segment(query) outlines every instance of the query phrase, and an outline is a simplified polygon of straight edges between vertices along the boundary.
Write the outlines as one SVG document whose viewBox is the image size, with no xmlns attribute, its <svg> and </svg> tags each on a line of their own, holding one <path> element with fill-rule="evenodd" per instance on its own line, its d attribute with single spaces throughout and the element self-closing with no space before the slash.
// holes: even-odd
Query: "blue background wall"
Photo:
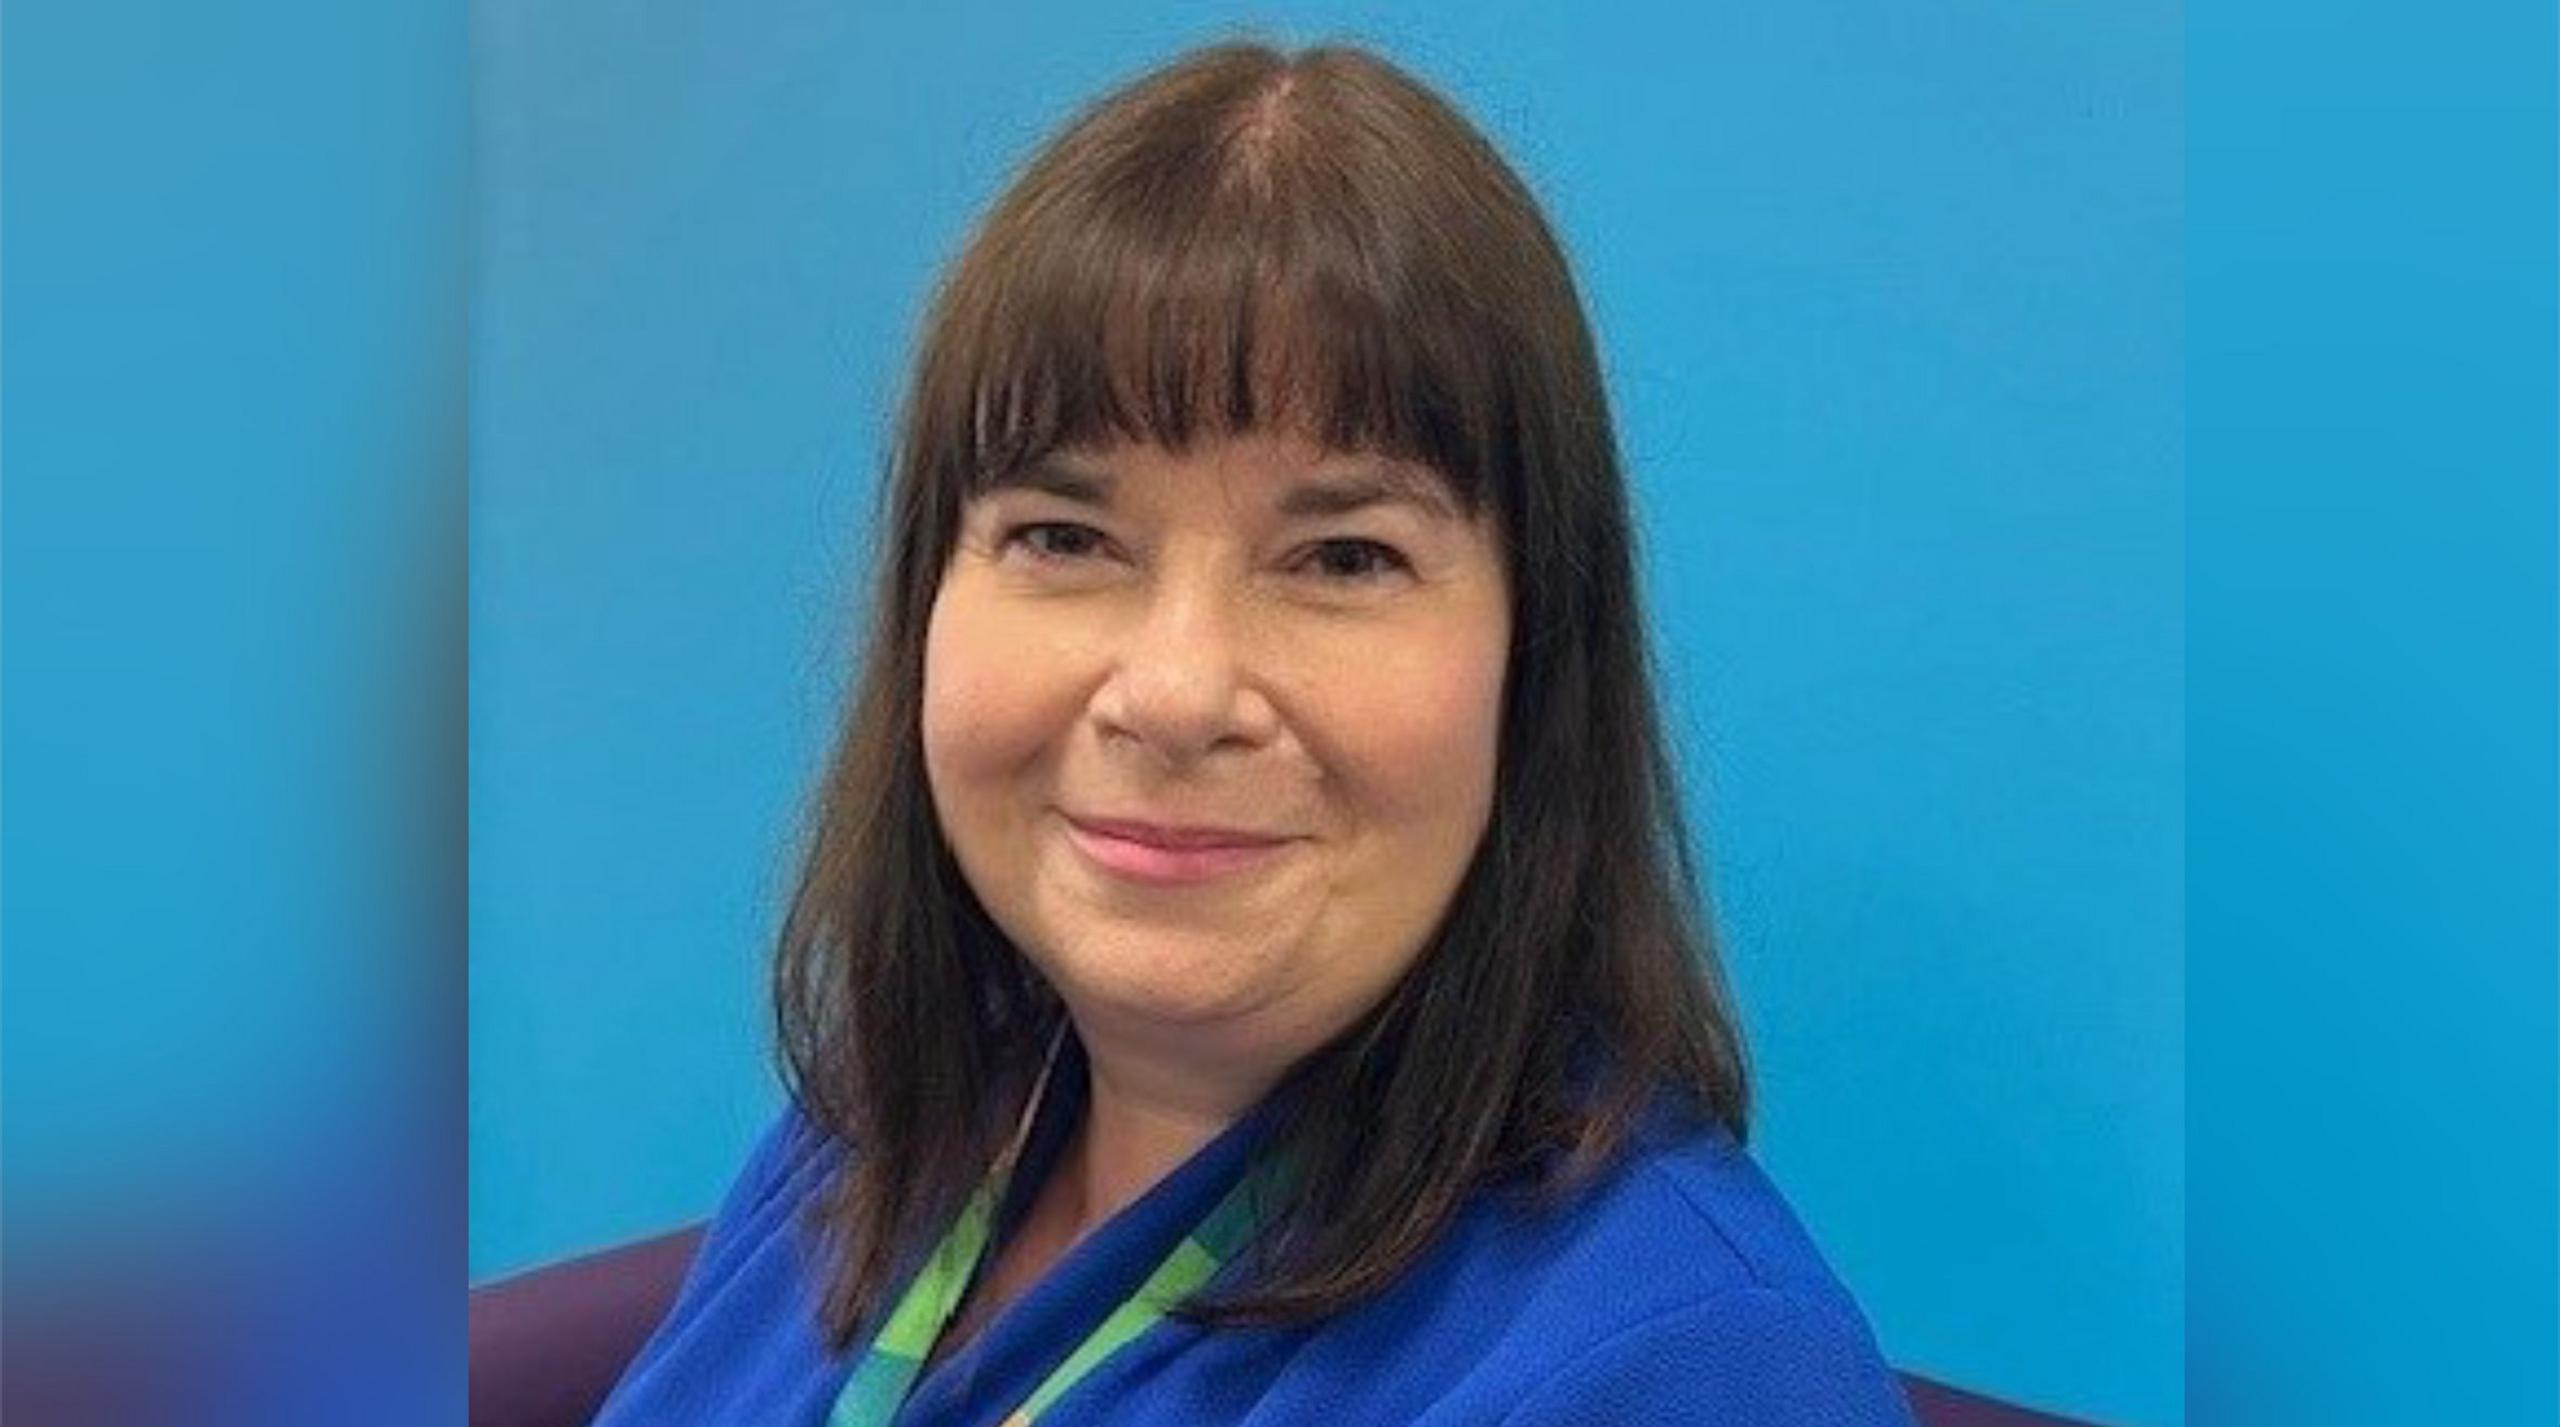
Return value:
<svg viewBox="0 0 2560 1427">
<path fill-rule="evenodd" d="M 1905 1366 L 2117 1423 L 2181 1418 L 2181 19 L 2173 6 L 2081 13 L 2015 3 L 1919 13 L 1769 0 L 1714 8 L 1272 7 L 1239 13 L 1271 38 L 1366 38 L 1454 95 L 1523 167 L 1573 250 L 1606 354 L 1647 536 L 1647 577 L 1679 743 L 1765 1094 L 1759 1147 Z M 480 1278 L 702 1214 L 774 1100 L 759 983 L 796 826 L 845 675 L 873 472 L 909 336 L 931 277 L 1009 169 L 1074 103 L 1178 47 L 1237 32 L 1237 18 L 1164 5 L 1083 6 L 1072 28 L 1027 7 L 954 6 L 911 18 L 816 4 L 489 4 L 477 14 L 478 206 L 471 401 L 471 1272 Z"/>
</svg>

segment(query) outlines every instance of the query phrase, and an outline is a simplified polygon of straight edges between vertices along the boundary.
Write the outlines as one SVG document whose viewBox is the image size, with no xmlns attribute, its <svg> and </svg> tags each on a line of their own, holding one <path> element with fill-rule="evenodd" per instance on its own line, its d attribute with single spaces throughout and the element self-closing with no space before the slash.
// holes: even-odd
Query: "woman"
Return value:
<svg viewBox="0 0 2560 1427">
<path fill-rule="evenodd" d="M 1740 1043 L 1716 977 L 1648 682 L 1625 501 L 1594 351 L 1563 257 L 1526 189 L 1466 121 L 1415 81 L 1358 50 L 1199 52 L 1103 100 L 1041 153 L 974 234 L 929 314 L 894 463 L 872 642 L 779 951 L 776 1000 L 795 1104 L 759 1147 L 708 1233 L 680 1298 L 600 1420 L 792 1423 L 1864 1423 L 1908 1420 L 1859 1312 L 1739 1145 L 1747 1109 Z"/>
</svg>

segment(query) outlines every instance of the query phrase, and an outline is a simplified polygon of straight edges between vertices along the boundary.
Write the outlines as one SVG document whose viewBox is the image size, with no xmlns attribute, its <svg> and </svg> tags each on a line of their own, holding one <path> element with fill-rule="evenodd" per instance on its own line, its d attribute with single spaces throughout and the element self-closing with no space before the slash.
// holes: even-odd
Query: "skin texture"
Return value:
<svg viewBox="0 0 2560 1427">
<path fill-rule="evenodd" d="M 1492 802 L 1510 617 L 1502 543 L 1489 514 L 1469 518 L 1431 473 L 1273 433 L 1250 433 L 1175 451 L 1133 444 L 1060 453 L 1047 471 L 1096 488 L 1077 494 L 1010 484 L 974 500 L 934 605 L 925 651 L 924 748 L 936 811 L 961 869 L 989 914 L 1058 991 L 1089 1053 L 1091 1110 L 990 1284 L 998 1302 L 1248 1108 L 1289 1068 L 1382 999 L 1429 940 L 1484 833 Z M 1248 870 L 1194 885 L 1158 887 L 1113 875 L 1079 845 L 1068 815 L 1247 829 L 1289 840 Z M 1423 492 L 1346 511 L 1284 513 L 1290 491 L 1368 483 Z"/>
</svg>

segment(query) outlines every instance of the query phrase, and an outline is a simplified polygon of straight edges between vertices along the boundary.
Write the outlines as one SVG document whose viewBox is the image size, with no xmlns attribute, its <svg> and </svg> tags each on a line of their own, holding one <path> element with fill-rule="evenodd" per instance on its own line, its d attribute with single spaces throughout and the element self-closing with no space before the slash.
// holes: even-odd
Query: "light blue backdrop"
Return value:
<svg viewBox="0 0 2560 1427">
<path fill-rule="evenodd" d="M 925 289 L 1009 168 L 1076 102 L 1183 45 L 1236 33 L 1368 39 L 1456 96 L 1529 174 L 1574 253 L 1606 355 L 1645 526 L 1649 591 L 1679 744 L 1764 1093 L 1758 1147 L 1906 1367 L 2116 1423 L 2181 1417 L 2181 54 L 2177 7 L 1884 7 L 1803 1 L 1673 6 L 1083 6 L 1071 25 L 1043 7 L 485 0 L 477 14 L 479 132 L 471 490 L 471 1264 L 478 1279 L 703 1214 L 774 1101 L 760 980 L 798 821 L 842 688 L 882 429 Z"/>
</svg>

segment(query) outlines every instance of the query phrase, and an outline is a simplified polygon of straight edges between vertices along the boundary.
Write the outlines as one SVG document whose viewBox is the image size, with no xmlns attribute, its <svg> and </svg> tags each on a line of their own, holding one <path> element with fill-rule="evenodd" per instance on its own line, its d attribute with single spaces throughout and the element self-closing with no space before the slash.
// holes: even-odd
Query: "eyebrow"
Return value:
<svg viewBox="0 0 2560 1427">
<path fill-rule="evenodd" d="M 1336 517 L 1378 505 L 1405 504 L 1435 518 L 1454 520 L 1459 516 L 1437 480 L 1404 466 L 1383 464 L 1356 468 L 1331 477 L 1303 480 L 1290 487 L 1275 504 L 1280 515 L 1295 518 Z M 987 494 L 1008 489 L 1035 490 L 1073 502 L 1107 509 L 1115 479 L 1110 472 L 1052 458 L 1030 462 L 990 482 Z"/>
<path fill-rule="evenodd" d="M 1112 477 L 1107 473 L 1067 465 L 1053 457 L 1032 462 L 1003 473 L 987 483 L 983 494 L 991 495 L 1007 490 L 1019 489 L 1043 492 L 1072 502 L 1102 507 L 1109 506 Z"/>
</svg>

